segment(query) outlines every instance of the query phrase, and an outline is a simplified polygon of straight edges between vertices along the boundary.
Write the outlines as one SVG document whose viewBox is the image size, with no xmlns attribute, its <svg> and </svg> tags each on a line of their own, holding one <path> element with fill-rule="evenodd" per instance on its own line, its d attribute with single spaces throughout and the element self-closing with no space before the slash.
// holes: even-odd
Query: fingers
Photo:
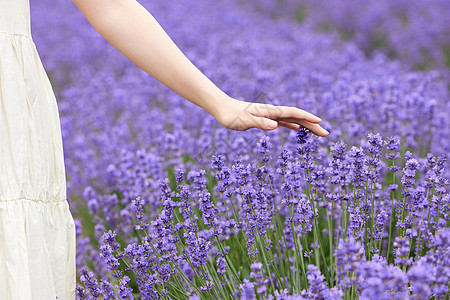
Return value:
<svg viewBox="0 0 450 300">
<path fill-rule="evenodd" d="M 269 118 L 275 120 L 281 120 L 289 122 L 297 122 L 301 120 L 305 120 L 311 123 L 317 124 L 323 121 L 318 117 L 313 114 L 298 108 L 294 107 L 281 106 L 277 106 L 269 104 L 264 104 L 258 103 L 257 105 L 253 105 L 249 108 L 249 112 L 253 115 L 261 117 Z"/>
<path fill-rule="evenodd" d="M 280 106 L 282 113 L 279 117 L 284 119 L 285 118 L 301 120 L 305 120 L 311 123 L 319 123 L 323 120 L 322 119 L 309 112 L 303 110 L 295 107 L 292 107 Z"/>
<path fill-rule="evenodd" d="M 300 121 L 299 124 L 308 129 L 314 134 L 320 136 L 324 137 L 329 135 L 329 132 L 321 127 L 319 124 L 313 124 L 309 122 L 304 121 Z"/>
<path fill-rule="evenodd" d="M 283 121 L 277 121 L 280 127 L 281 126 L 282 126 L 286 128 L 294 130 L 298 130 L 299 129 L 299 125 L 297 124 L 287 122 Z"/>
<path fill-rule="evenodd" d="M 281 126 L 286 127 L 292 129 L 294 129 L 295 126 L 292 125 L 298 124 L 309 129 L 315 134 L 321 136 L 326 136 L 330 133 L 329 132 L 322 128 L 319 124 L 315 124 L 307 121 L 294 119 L 292 118 L 287 118 L 289 119 L 285 119 L 277 120 Z M 286 124 L 292 124 L 288 127 L 280 124 Z M 298 126 L 295 127 L 298 128 Z"/>
<path fill-rule="evenodd" d="M 253 116 L 251 114 L 251 117 L 254 123 L 254 126 L 251 127 L 258 128 L 264 130 L 273 130 L 277 128 L 278 127 L 278 123 L 276 121 L 269 119 L 266 118 Z"/>
<path fill-rule="evenodd" d="M 239 101 L 238 103 L 242 108 L 242 104 L 246 105 L 243 113 L 247 116 L 236 117 L 227 128 L 235 130 L 246 130 L 250 128 L 256 128 L 264 130 L 273 130 L 280 126 L 282 126 L 292 130 L 298 130 L 300 125 L 308 129 L 315 135 L 324 137 L 330 134 L 318 124 L 323 120 L 318 117 L 308 112 L 295 107 L 277 106 L 269 104 L 255 103 L 250 103 Z"/>
<path fill-rule="evenodd" d="M 328 135 L 330 133 L 324 129 L 319 125 L 318 124 L 314 124 L 304 121 L 306 122 L 301 122 L 303 127 L 304 127 L 310 130 L 313 134 L 324 137 Z M 294 130 L 298 130 L 299 129 L 299 125 L 295 123 L 291 123 L 284 121 L 277 121 L 280 127 L 281 126 L 290 129 Z"/>
</svg>

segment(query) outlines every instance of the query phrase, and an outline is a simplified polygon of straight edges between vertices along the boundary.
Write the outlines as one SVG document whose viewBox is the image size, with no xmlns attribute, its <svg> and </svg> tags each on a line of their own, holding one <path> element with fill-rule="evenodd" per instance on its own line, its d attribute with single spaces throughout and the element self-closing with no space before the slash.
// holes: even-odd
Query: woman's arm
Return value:
<svg viewBox="0 0 450 300">
<path fill-rule="evenodd" d="M 308 128 L 314 133 L 323 137 L 329 134 L 318 123 L 322 120 L 308 112 L 293 107 L 277 106 L 266 104 L 246 102 L 231 98 L 222 91 L 189 61 L 149 12 L 135 0 L 72 0 L 75 4 L 99 33 L 119 51 L 139 67 L 159 81 L 186 99 L 199 106 L 215 117 L 221 125 L 233 130 L 245 130 L 253 127 L 268 130 L 275 129 L 278 125 L 297 130 L 299 124 Z"/>
</svg>

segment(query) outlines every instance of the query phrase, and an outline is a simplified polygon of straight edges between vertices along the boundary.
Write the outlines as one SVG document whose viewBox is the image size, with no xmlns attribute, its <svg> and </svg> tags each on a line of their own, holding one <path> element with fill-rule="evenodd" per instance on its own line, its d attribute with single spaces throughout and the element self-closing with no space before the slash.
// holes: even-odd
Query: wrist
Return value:
<svg viewBox="0 0 450 300">
<path fill-rule="evenodd" d="M 216 119 L 220 119 L 220 115 L 224 110 L 224 106 L 232 100 L 232 98 L 230 97 L 225 93 L 219 89 L 217 92 L 205 94 L 202 98 L 202 104 L 203 102 L 202 108 L 204 109 Z"/>
</svg>

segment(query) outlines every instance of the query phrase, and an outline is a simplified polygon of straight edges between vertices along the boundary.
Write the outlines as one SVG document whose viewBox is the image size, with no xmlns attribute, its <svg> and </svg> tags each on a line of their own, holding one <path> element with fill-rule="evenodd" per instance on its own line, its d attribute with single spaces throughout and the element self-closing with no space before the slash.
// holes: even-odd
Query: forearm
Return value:
<svg viewBox="0 0 450 300">
<path fill-rule="evenodd" d="M 214 116 L 216 115 L 221 102 L 229 97 L 222 91 L 199 70 L 198 70 L 180 50 L 150 13 L 136 1 L 132 0 L 72 0 L 96 30 L 119 51 L 139 67 L 165 85 L 183 97 L 204 109 Z"/>
<path fill-rule="evenodd" d="M 279 125 L 295 130 L 301 125 L 311 130 L 317 135 L 325 136 L 329 133 L 319 125 L 321 119 L 310 113 L 294 107 L 279 106 L 257 103 L 252 103 L 231 98 L 222 91 L 192 64 L 169 37 L 150 13 L 135 0 L 72 0 L 96 30 L 111 44 L 135 64 L 162 83 L 183 97 L 206 110 L 224 127 L 235 130 L 246 130 L 250 128 L 258 128 L 266 130 L 273 130 Z"/>
</svg>

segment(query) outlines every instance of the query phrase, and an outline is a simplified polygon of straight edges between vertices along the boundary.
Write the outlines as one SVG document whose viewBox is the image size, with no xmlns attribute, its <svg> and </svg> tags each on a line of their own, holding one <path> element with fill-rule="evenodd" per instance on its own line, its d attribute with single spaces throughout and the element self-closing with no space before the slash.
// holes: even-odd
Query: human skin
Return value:
<svg viewBox="0 0 450 300">
<path fill-rule="evenodd" d="M 183 53 L 167 34 L 153 16 L 138 2 L 134 0 L 72 0 L 95 29 L 112 45 L 120 52 L 140 68 L 175 92 L 189 101 L 203 108 L 209 113 L 224 127 L 234 130 L 246 130 L 252 128 L 258 128 L 264 130 L 272 130 L 280 126 L 295 130 L 302 126 L 319 136 L 326 136 L 330 134 L 318 124 L 323 121 L 318 117 L 300 108 L 243 101 L 230 97 L 219 88 L 200 71 Z"/>
</svg>

